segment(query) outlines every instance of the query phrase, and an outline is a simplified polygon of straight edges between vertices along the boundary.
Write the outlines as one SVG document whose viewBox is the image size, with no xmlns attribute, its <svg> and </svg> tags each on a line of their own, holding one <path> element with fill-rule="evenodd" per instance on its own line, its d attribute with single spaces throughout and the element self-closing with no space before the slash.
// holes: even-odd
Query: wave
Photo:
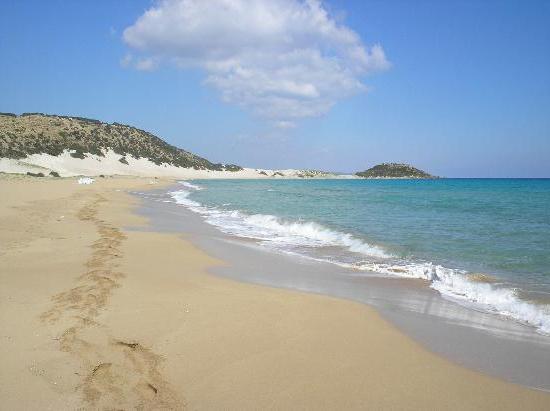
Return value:
<svg viewBox="0 0 550 411">
<path fill-rule="evenodd" d="M 534 304 L 520 298 L 516 289 L 500 287 L 492 281 L 481 281 L 471 274 L 464 270 L 448 268 L 428 262 L 422 262 L 392 265 L 366 262 L 352 265 L 357 269 L 395 276 L 422 279 L 428 281 L 431 287 L 444 296 L 479 309 L 501 315 L 535 327 L 538 331 L 544 334 L 550 334 L 550 306 Z"/>
<path fill-rule="evenodd" d="M 189 188 L 193 190 L 202 190 L 203 188 L 199 186 L 185 181 L 178 182 L 185 187 Z"/>
<path fill-rule="evenodd" d="M 271 215 L 256 214 L 250 215 L 237 211 L 226 211 L 211 207 L 206 207 L 188 198 L 192 191 L 179 190 L 169 193 L 177 203 L 183 205 L 204 216 L 207 222 L 216 226 L 226 233 L 254 239 L 280 245 L 289 245 L 309 247 L 341 247 L 351 252 L 378 258 L 387 258 L 391 256 L 380 248 L 365 242 L 347 233 L 335 231 L 314 222 L 296 222 L 286 221 Z M 187 183 L 181 185 L 199 191 L 201 187 Z"/>
<path fill-rule="evenodd" d="M 209 207 L 188 198 L 193 191 L 203 190 L 200 186 L 186 182 L 179 182 L 186 188 L 169 193 L 174 201 L 203 216 L 206 222 L 216 227 L 227 234 L 258 240 L 264 245 L 277 250 L 294 254 L 300 254 L 313 259 L 328 262 L 361 272 L 371 272 L 388 276 L 428 280 L 430 287 L 444 296 L 488 312 L 496 313 L 534 327 L 543 334 L 550 334 L 550 306 L 533 304 L 518 297 L 516 289 L 500 287 L 492 282 L 484 281 L 464 270 L 447 268 L 427 261 L 401 259 L 379 246 L 365 241 L 350 234 L 332 229 L 315 222 L 305 221 L 288 221 L 272 215 L 244 213 L 236 210 L 225 210 L 214 207 Z M 312 252 L 323 247 L 336 247 L 349 255 L 347 259 L 337 252 L 330 253 L 330 257 L 318 257 Z M 353 263 L 348 262 L 351 254 Z"/>
</svg>

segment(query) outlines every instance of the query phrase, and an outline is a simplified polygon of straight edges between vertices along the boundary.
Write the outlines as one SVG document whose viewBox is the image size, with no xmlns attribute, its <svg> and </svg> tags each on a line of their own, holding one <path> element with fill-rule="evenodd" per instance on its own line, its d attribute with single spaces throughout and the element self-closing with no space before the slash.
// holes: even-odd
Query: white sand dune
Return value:
<svg viewBox="0 0 550 411">
<path fill-rule="evenodd" d="M 89 154 L 83 159 L 72 157 L 69 151 L 64 151 L 60 156 L 54 156 L 47 154 L 36 154 L 30 155 L 23 159 L 0 158 L 0 172 L 13 173 L 41 172 L 47 175 L 52 171 L 56 172 L 63 177 L 79 176 L 118 175 L 123 175 L 145 177 L 169 177 L 185 179 L 218 178 L 248 178 L 252 179 L 261 178 L 299 178 L 303 174 L 302 170 L 291 169 L 281 170 L 259 169 L 246 168 L 235 172 L 177 167 L 169 164 L 158 165 L 145 158 L 135 158 L 130 155 L 124 156 L 128 164 L 120 162 L 122 156 L 109 149 L 103 157 Z M 354 177 L 333 174 L 319 174 L 316 178 L 347 178 Z"/>
</svg>

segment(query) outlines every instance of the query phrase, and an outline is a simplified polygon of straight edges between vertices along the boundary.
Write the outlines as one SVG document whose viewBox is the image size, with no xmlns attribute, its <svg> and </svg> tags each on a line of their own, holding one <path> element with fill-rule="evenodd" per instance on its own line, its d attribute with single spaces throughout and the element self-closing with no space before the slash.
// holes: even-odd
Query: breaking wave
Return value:
<svg viewBox="0 0 550 411">
<path fill-rule="evenodd" d="M 447 268 L 427 261 L 399 259 L 379 245 L 372 244 L 351 234 L 332 229 L 318 223 L 309 221 L 289 221 L 272 215 L 258 214 L 249 214 L 236 210 L 224 210 L 214 207 L 209 207 L 188 198 L 193 191 L 202 190 L 200 186 L 186 182 L 180 182 L 185 189 L 170 192 L 174 201 L 201 215 L 207 222 L 227 234 L 253 239 L 270 248 L 332 263 L 361 272 L 372 272 L 382 275 L 426 280 L 430 286 L 444 296 L 478 309 L 499 314 L 534 327 L 541 333 L 550 334 L 550 306 L 531 303 L 519 297 L 516 289 L 503 287 L 488 281 L 486 276 L 473 276 L 465 270 Z M 337 251 L 319 256 L 314 250 L 337 249 Z M 346 253 L 346 258 L 338 250 Z"/>
</svg>

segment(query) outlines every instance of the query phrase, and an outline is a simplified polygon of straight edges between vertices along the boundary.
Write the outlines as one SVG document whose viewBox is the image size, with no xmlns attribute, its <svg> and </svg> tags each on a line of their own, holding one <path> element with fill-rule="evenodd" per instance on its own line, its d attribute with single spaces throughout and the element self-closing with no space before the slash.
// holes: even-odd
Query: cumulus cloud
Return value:
<svg viewBox="0 0 550 411">
<path fill-rule="evenodd" d="M 324 114 L 339 100 L 366 90 L 361 78 L 366 74 L 387 69 L 390 65 L 380 44 L 366 47 L 356 32 L 335 20 L 318 0 L 159 0 L 132 25 L 124 30 L 123 37 L 126 44 L 142 56 L 138 68 L 151 70 L 163 62 L 177 65 L 181 68 L 199 67 L 206 72 L 205 83 L 220 91 L 223 101 L 242 106 L 284 128 L 291 127 L 299 120 Z"/>
</svg>

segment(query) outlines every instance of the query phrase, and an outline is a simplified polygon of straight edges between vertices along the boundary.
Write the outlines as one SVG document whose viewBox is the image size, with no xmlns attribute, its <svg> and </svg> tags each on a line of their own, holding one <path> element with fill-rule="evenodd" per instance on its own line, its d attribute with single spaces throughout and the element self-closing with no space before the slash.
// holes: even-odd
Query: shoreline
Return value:
<svg viewBox="0 0 550 411">
<path fill-rule="evenodd" d="M 167 190 L 154 190 L 137 196 L 146 202 L 140 208 L 140 214 L 148 217 L 155 230 L 166 232 L 180 233 L 209 254 L 228 262 L 229 266 L 212 268 L 211 272 L 216 275 L 244 282 L 329 296 L 365 304 L 376 309 L 386 320 L 430 351 L 464 367 L 511 382 L 550 392 L 550 338 L 540 333 L 532 326 L 489 312 L 476 310 L 469 306 L 445 297 L 419 280 L 391 277 L 357 275 L 355 271 L 298 255 L 283 254 L 258 246 L 254 240 L 222 233 L 218 228 L 204 222 L 202 217 L 183 206 L 169 202 L 166 193 L 179 185 L 175 185 Z"/>
<path fill-rule="evenodd" d="M 313 260 L 331 263 L 357 275 L 423 279 L 443 296 L 474 309 L 496 314 L 533 327 L 541 334 L 550 336 L 550 298 L 550 284 L 544 285 L 544 279 L 536 278 L 535 272 L 544 273 L 544 265 L 532 266 L 525 278 L 500 268 L 521 258 L 543 259 L 543 250 L 534 242 L 533 255 L 521 256 L 513 252 L 502 254 L 502 250 L 487 248 L 485 253 L 496 252 L 495 258 L 480 259 L 480 253 L 471 260 L 463 254 L 472 251 L 459 244 L 455 247 L 441 231 L 427 235 L 430 231 L 428 220 L 412 216 L 402 205 L 392 213 L 382 211 L 385 207 L 365 206 L 369 211 L 360 211 L 352 197 L 356 195 L 366 202 L 369 195 L 382 196 L 390 191 L 396 196 L 411 197 L 410 201 L 418 206 L 423 201 L 437 202 L 436 197 L 445 197 L 454 191 L 453 185 L 441 185 L 434 196 L 435 186 L 408 182 L 404 186 L 385 183 L 378 187 L 367 182 L 320 183 L 282 182 L 247 182 L 243 180 L 234 180 L 222 183 L 211 180 L 203 182 L 181 182 L 178 188 L 174 187 L 168 200 L 184 206 L 224 233 L 242 238 L 256 239 L 260 246 L 289 254 L 300 255 Z M 455 235 L 466 238 L 488 219 L 477 215 L 477 223 Z M 339 203 L 325 193 L 342 189 L 341 194 L 349 200 Z M 500 234 L 503 230 L 522 231 L 517 223 L 500 224 Z M 460 222 L 450 212 L 448 230 Z M 310 205 L 303 201 L 297 201 L 296 195 L 304 195 L 314 202 Z M 425 250 L 415 255 L 414 247 L 406 244 L 411 241 Z M 422 227 L 419 231 L 408 222 L 418 218 Z M 489 240 L 482 232 L 478 238 L 469 238 L 470 242 Z M 434 219 L 441 224 L 442 216 L 436 205 Z M 243 191 L 241 199 L 232 192 L 237 187 Z M 275 204 L 285 204 L 290 211 L 279 210 Z M 266 190 L 266 200 L 257 195 L 258 191 Z M 517 238 L 525 245 L 517 247 L 525 249 L 526 238 Z M 532 236 L 533 240 L 542 236 L 535 231 Z M 347 213 L 354 213 L 355 221 L 351 220 Z M 376 221 L 385 219 L 386 227 Z M 314 199 L 319 194 L 319 206 Z M 482 243 L 475 248 L 483 250 Z M 402 223 L 393 223 L 404 218 Z M 541 215 L 532 218 L 545 218 Z"/>
<path fill-rule="evenodd" d="M 465 369 L 429 352 L 394 327 L 369 306 L 335 298 L 249 284 L 208 274 L 229 267 L 225 261 L 193 244 L 206 240 L 196 233 L 165 233 L 137 211 L 144 205 L 126 191 L 152 189 L 148 179 L 117 178 L 98 180 L 90 186 L 80 186 L 72 179 L 41 181 L 24 178 L 1 178 L 0 222 L 2 243 L 0 283 L 2 336 L 0 350 L 4 367 L 0 379 L 0 404 L 8 409 L 127 408 L 213 408 L 240 409 L 263 408 L 422 408 L 547 409 L 550 405 L 550 394 L 505 382 Z"/>
</svg>

